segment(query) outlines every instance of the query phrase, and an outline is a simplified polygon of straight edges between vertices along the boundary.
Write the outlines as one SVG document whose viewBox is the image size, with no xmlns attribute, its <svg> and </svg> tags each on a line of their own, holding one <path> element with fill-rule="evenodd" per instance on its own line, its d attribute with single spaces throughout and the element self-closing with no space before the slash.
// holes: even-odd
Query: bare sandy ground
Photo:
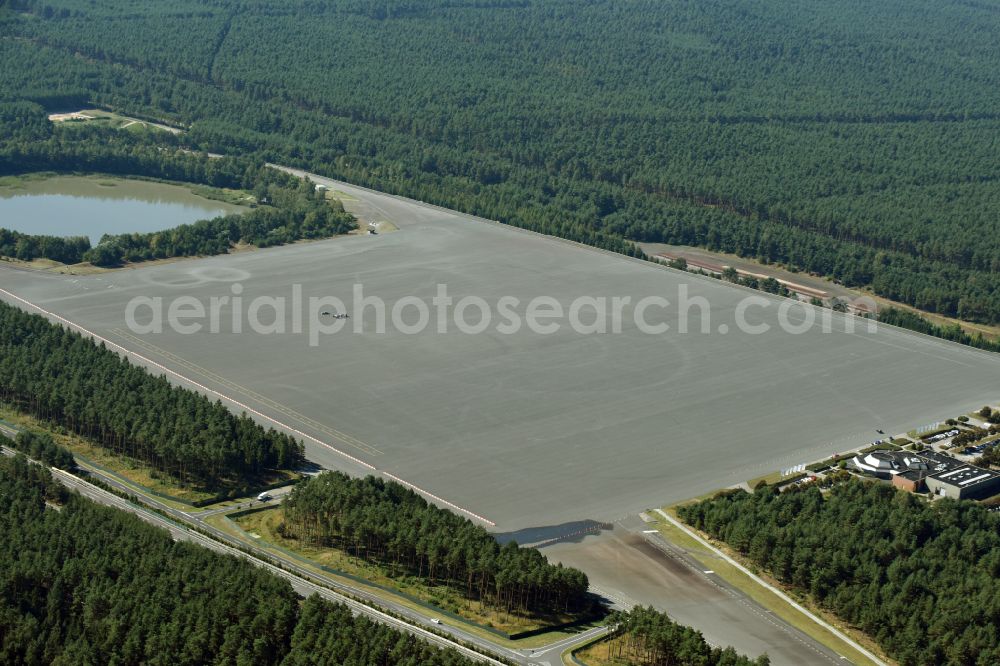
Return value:
<svg viewBox="0 0 1000 666">
<path fill-rule="evenodd" d="M 663 253 L 702 261 L 712 265 L 726 265 L 758 275 L 767 275 L 779 280 L 799 284 L 820 291 L 826 292 L 831 296 L 850 300 L 862 296 L 861 292 L 853 290 L 823 278 L 806 273 L 794 272 L 772 265 L 764 265 L 752 260 L 729 254 L 709 251 L 702 248 L 655 243 L 639 243 L 640 247 L 648 254 L 653 256 Z"/>
</svg>

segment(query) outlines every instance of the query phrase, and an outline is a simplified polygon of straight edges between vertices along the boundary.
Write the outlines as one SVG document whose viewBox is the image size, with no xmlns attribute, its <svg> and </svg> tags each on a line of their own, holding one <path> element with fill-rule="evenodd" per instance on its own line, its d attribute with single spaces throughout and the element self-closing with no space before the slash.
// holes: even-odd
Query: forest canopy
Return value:
<svg viewBox="0 0 1000 666">
<path fill-rule="evenodd" d="M 0 458 L 0 587 L 0 659 L 1 663 L 35 666 L 82 664 L 169 664 L 173 665 L 230 664 L 290 666 L 325 664 L 352 666 L 467 666 L 475 663 L 451 650 L 442 650 L 412 636 L 352 614 L 348 607 L 313 596 L 302 602 L 287 582 L 243 559 L 218 553 L 184 541 L 175 542 L 170 534 L 120 510 L 104 507 L 63 489 L 47 470 L 22 458 Z"/>
<path fill-rule="evenodd" d="M 0 445 L 10 449 L 20 451 L 30 458 L 50 466 L 65 470 L 72 470 L 76 468 L 76 463 L 71 451 L 57 444 L 49 433 L 20 430 L 13 441 L 0 433 Z"/>
<path fill-rule="evenodd" d="M 973 501 L 942 499 L 932 503 L 884 484 L 854 480 L 835 485 L 827 497 L 814 484 L 780 493 L 767 486 L 756 492 L 732 491 L 677 509 L 684 521 L 722 541 L 783 582 L 804 593 L 877 641 L 887 654 L 905 666 L 951 664 L 1000 664 L 1000 516 Z"/>
<path fill-rule="evenodd" d="M 223 405 L 189 389 L 171 385 L 164 376 L 157 377 L 93 341 L 41 317 L 0 302 L 0 400 L 41 419 L 88 438 L 112 452 L 143 461 L 180 482 L 215 489 L 239 487 L 270 469 L 296 469 L 304 460 L 302 443 L 273 429 L 265 429 L 245 415 L 235 416 Z"/>
<path fill-rule="evenodd" d="M 995 158 L 1000 127 L 1000 14 L 992 3 L 927 0 L 702 2 L 395 0 L 384 2 L 293 0 L 184 0 L 167 4 L 117 0 L 9 0 L 0 24 L 0 100 L 10 103 L 0 114 L 7 145 L 24 145 L 45 129 L 44 111 L 94 103 L 187 128 L 177 140 L 191 148 L 278 162 L 622 252 L 638 254 L 629 240 L 699 245 L 819 273 L 925 310 L 982 322 L 1000 322 L 1000 176 Z"/>
<path fill-rule="evenodd" d="M 122 263 L 186 256 L 223 254 L 239 243 L 265 247 L 341 234 L 355 228 L 355 219 L 336 201 L 330 201 L 309 182 L 263 165 L 258 159 L 221 157 L 183 151 L 173 144 L 172 138 L 160 135 L 138 135 L 102 127 L 82 127 L 67 133 L 43 126 L 32 141 L 22 144 L 0 139 L 0 175 L 40 171 L 96 172 L 161 179 L 250 191 L 256 203 L 242 214 L 232 214 L 156 232 L 105 235 L 94 248 L 86 237 L 64 238 L 27 234 L 0 228 L 0 255 L 26 261 L 43 258 L 69 264 L 87 261 L 99 266 L 116 266 Z"/>
<path fill-rule="evenodd" d="M 682 664 L 686 666 L 768 666 L 771 662 L 765 654 L 754 660 L 738 654 L 732 647 L 720 648 L 711 646 L 697 630 L 673 622 L 667 614 L 648 607 L 638 606 L 628 611 L 616 613 L 610 617 L 608 623 L 611 628 L 610 637 L 586 651 L 598 658 L 606 657 L 611 663 L 639 666 L 673 666 Z"/>
<path fill-rule="evenodd" d="M 588 595 L 588 577 L 579 570 L 551 564 L 536 548 L 523 548 L 512 542 L 500 545 L 491 533 L 465 518 L 429 503 L 412 490 L 397 483 L 369 476 L 362 479 L 351 478 L 340 472 L 327 472 L 298 484 L 282 504 L 284 521 L 280 529 L 285 535 L 313 545 L 338 548 L 353 555 L 419 578 L 429 585 L 447 585 L 467 598 L 481 601 L 489 607 L 509 612 L 554 614 L 587 611 L 594 603 Z"/>
</svg>

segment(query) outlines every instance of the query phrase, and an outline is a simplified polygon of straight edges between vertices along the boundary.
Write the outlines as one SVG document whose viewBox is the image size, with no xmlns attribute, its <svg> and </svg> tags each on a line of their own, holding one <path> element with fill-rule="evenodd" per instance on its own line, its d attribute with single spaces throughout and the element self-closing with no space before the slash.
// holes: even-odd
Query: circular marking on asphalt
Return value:
<svg viewBox="0 0 1000 666">
<path fill-rule="evenodd" d="M 190 271 L 191 275 L 195 276 L 203 280 L 213 282 L 241 282 L 251 279 L 251 273 L 245 270 L 229 267 L 201 267 Z"/>
</svg>

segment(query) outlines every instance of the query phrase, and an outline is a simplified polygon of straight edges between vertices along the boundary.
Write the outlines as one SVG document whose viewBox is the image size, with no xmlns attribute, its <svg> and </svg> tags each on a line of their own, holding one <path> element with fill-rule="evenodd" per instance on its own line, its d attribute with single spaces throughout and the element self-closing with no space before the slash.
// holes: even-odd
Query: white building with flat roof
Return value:
<svg viewBox="0 0 1000 666">
<path fill-rule="evenodd" d="M 934 474 L 927 477 L 926 482 L 928 488 L 933 494 L 960 499 L 980 499 L 990 497 L 1000 492 L 1000 474 L 989 470 L 969 465 L 964 465 L 947 471 Z"/>
</svg>

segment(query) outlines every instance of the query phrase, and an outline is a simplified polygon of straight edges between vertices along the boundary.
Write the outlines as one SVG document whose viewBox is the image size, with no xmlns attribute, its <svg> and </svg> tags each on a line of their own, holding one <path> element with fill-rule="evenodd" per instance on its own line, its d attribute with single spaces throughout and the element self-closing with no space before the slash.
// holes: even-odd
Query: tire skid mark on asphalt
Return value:
<svg viewBox="0 0 1000 666">
<path fill-rule="evenodd" d="M 134 357 L 209 394 L 213 395 L 234 405 L 295 435 L 324 447 L 374 473 L 383 475 L 450 508 L 483 522 L 492 527 L 496 526 L 495 522 L 436 495 L 391 473 L 380 470 L 373 465 L 332 445 L 263 413 L 231 397 L 197 382 L 166 366 L 97 334 L 62 316 L 47 310 L 7 290 L 0 288 L 0 293 L 41 313 L 47 317 L 55 320 L 77 331 L 118 351 L 126 357 Z"/>
<path fill-rule="evenodd" d="M 744 594 L 724 585 L 715 580 L 701 568 L 694 565 L 682 554 L 662 539 L 652 539 L 644 535 L 644 540 L 662 553 L 693 571 L 721 591 L 742 604 L 753 613 L 825 659 L 832 663 L 839 664 L 844 663 L 821 650 L 809 640 L 804 639 L 796 630 L 783 621 L 779 621 L 773 613 L 764 609 Z"/>
<path fill-rule="evenodd" d="M 329 436 L 345 444 L 370 455 L 383 455 L 382 451 L 353 436 L 320 423 L 283 404 L 277 402 L 188 360 L 178 356 L 121 329 L 111 329 L 111 333 L 150 352 L 163 357 L 215 383 L 226 387 L 241 395 L 295 420 L 313 429 Z"/>
</svg>

